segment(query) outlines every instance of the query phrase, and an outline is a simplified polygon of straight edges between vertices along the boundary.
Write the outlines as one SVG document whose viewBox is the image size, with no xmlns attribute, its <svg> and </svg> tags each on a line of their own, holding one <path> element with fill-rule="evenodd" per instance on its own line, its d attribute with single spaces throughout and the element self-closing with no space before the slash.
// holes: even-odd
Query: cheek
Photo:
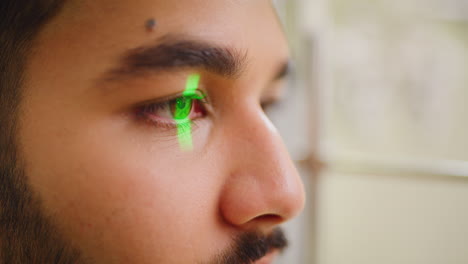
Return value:
<svg viewBox="0 0 468 264">
<path fill-rule="evenodd" d="M 67 130 L 80 132 L 59 133 L 60 137 L 46 137 L 50 132 L 36 134 L 34 144 L 29 146 L 26 152 L 28 163 L 27 173 L 35 190 L 37 191 L 49 213 L 56 219 L 66 235 L 76 241 L 84 251 L 96 256 L 114 255 L 135 256 L 135 251 L 140 258 L 154 259 L 155 249 L 176 246 L 184 251 L 184 246 L 193 247 L 193 237 L 207 237 L 206 230 L 216 231 L 217 219 L 217 199 L 220 186 L 220 178 L 213 166 L 207 166 L 208 160 L 194 153 L 182 153 L 174 140 L 170 144 L 149 139 L 145 131 L 139 133 L 114 120 L 96 125 L 79 126 L 75 129 Z M 158 252 L 159 256 L 163 260 L 164 251 Z M 201 136 L 194 135 L 195 140 Z"/>
</svg>

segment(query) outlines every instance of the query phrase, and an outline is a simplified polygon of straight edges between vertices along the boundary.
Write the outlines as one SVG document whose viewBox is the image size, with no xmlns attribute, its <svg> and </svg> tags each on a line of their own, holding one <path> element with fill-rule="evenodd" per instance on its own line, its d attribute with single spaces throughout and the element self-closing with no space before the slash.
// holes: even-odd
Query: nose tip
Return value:
<svg viewBox="0 0 468 264">
<path fill-rule="evenodd" d="M 305 194 L 302 181 L 300 177 L 295 168 L 293 175 L 285 176 L 286 180 L 282 185 L 278 196 L 272 201 L 278 204 L 279 208 L 278 210 L 278 214 L 283 219 L 281 220 L 286 221 L 291 219 L 298 215 L 303 209 L 305 205 Z"/>
<path fill-rule="evenodd" d="M 304 207 L 305 196 L 301 181 L 294 168 L 294 173 L 290 172 L 283 174 L 268 175 L 264 176 L 251 174 L 240 174 L 231 176 L 236 180 L 231 182 L 224 192 L 222 203 L 222 207 L 223 217 L 233 225 L 244 226 L 255 224 L 277 225 L 289 220 L 297 215 Z"/>
<path fill-rule="evenodd" d="M 278 134 L 268 129 L 263 130 L 258 129 L 254 132 L 244 134 L 244 141 L 240 141 L 241 137 L 230 147 L 232 157 L 231 161 L 234 165 L 224 188 L 221 200 L 221 209 L 224 219 L 233 225 L 240 226 L 260 225 L 269 226 L 280 224 L 296 216 L 304 208 L 305 195 L 301 179 Z"/>
</svg>

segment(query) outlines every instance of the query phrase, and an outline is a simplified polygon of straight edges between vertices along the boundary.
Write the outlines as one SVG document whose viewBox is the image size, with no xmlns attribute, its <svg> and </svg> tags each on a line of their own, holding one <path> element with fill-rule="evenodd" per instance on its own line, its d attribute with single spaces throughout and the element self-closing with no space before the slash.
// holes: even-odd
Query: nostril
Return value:
<svg viewBox="0 0 468 264">
<path fill-rule="evenodd" d="M 285 221 L 286 220 L 282 217 L 278 215 L 274 214 L 266 214 L 256 217 L 256 218 L 252 220 L 256 222 L 261 222 L 270 225 L 277 225 Z"/>
</svg>

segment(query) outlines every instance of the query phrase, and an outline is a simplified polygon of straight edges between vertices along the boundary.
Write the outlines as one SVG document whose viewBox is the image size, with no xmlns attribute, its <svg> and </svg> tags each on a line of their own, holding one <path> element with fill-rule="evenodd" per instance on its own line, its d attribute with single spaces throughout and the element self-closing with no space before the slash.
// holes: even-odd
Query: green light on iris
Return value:
<svg viewBox="0 0 468 264">
<path fill-rule="evenodd" d="M 177 124 L 177 129 L 179 144 L 183 151 L 190 151 L 193 149 L 192 130 L 191 124 L 190 115 L 193 105 L 193 99 L 202 99 L 198 93 L 197 95 L 197 91 L 199 84 L 200 78 L 200 74 L 193 74 L 188 77 L 186 84 L 186 87 L 183 93 L 183 96 L 176 100 L 174 116 L 175 123 Z"/>
</svg>

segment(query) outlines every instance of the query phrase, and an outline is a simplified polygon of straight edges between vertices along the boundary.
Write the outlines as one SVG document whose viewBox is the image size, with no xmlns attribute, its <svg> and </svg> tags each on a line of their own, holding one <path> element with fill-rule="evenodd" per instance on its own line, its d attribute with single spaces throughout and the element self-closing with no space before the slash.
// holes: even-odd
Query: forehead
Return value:
<svg viewBox="0 0 468 264">
<path fill-rule="evenodd" d="M 185 35 L 195 35 L 203 39 L 209 39 L 215 42 L 229 43 L 239 47 L 248 46 L 253 43 L 262 44 L 285 44 L 279 24 L 270 1 L 266 0 L 138 0 L 71 0 L 57 19 L 57 24 L 61 25 L 59 29 L 66 30 L 67 35 L 73 34 L 77 37 L 88 37 L 103 43 L 107 39 L 114 46 L 117 39 L 129 45 L 167 34 L 174 33 Z M 155 19 L 157 25 L 152 34 L 143 34 L 148 19 Z"/>
<path fill-rule="evenodd" d="M 120 56 L 130 49 L 151 44 L 166 35 L 176 34 L 188 36 L 218 45 L 232 48 L 246 53 L 250 71 L 249 82 L 268 71 L 274 71 L 279 63 L 288 59 L 288 50 L 286 41 L 270 0 L 109 0 L 69 0 L 56 18 L 47 26 L 38 39 L 39 45 L 35 53 L 37 65 L 30 69 L 40 73 L 45 81 L 50 80 L 73 84 L 87 80 L 91 82 L 98 74 L 106 71 L 114 66 Z M 156 20 L 156 28 L 149 32 L 146 27 L 148 19 Z M 270 69 L 264 65 L 275 65 Z M 46 60 L 47 66 L 43 65 Z"/>
</svg>

